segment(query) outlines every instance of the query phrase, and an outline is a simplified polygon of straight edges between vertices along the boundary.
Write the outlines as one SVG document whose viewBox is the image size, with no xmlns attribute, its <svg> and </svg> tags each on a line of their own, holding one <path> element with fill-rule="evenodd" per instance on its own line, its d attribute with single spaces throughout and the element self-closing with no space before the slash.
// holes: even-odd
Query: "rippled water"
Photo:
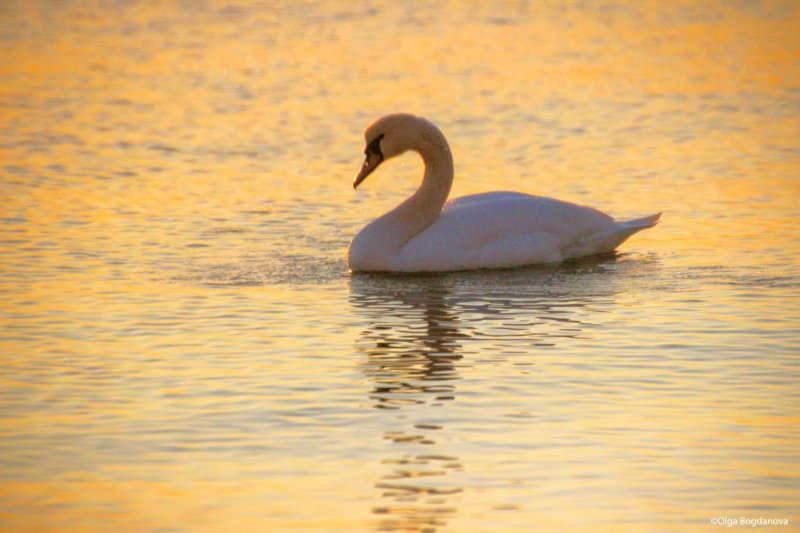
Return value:
<svg viewBox="0 0 800 533">
<path fill-rule="evenodd" d="M 800 216 L 800 8 L 795 2 L 583 2 L 549 3 L 439 2 L 418 6 L 379 2 L 34 2 L 13 1 L 0 4 L 0 502 L 2 529 L 392 531 L 671 530 L 708 529 L 715 518 L 779 518 L 797 527 L 800 496 L 800 277 L 798 223 Z M 378 116 L 398 109 L 424 115 L 443 127 L 456 156 L 456 194 L 513 189 L 590 204 L 621 217 L 665 211 L 661 225 L 633 237 L 616 255 L 552 267 L 415 276 L 349 275 L 344 260 L 346 245 L 360 227 L 410 194 L 422 169 L 413 155 L 391 162 L 354 193 L 350 182 L 361 162 L 363 128 Z"/>
</svg>

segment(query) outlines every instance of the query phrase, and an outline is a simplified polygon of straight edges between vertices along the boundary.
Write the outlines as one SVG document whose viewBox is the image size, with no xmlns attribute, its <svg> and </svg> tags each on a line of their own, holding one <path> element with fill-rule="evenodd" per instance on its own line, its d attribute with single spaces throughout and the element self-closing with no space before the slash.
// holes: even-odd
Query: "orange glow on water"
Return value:
<svg viewBox="0 0 800 533">
<path fill-rule="evenodd" d="M 258 8 L 211 1 L 206 7 L 136 3 L 119 7 L 22 1 L 0 7 L 0 205 L 1 364 L 0 461 L 0 523 L 6 529 L 192 529 L 394 531 L 571 529 L 618 530 L 620 517 L 634 529 L 702 529 L 720 512 L 786 515 L 796 524 L 798 415 L 796 399 L 798 218 L 800 214 L 798 87 L 800 76 L 800 9 L 791 4 L 665 3 L 652 1 L 603 6 L 550 2 L 499 8 L 493 1 L 416 7 L 380 2 L 370 11 L 323 1 L 299 12 L 289 3 Z M 495 190 L 518 190 L 590 204 L 621 217 L 664 211 L 663 224 L 626 244 L 618 261 L 547 270 L 400 280 L 350 277 L 342 260 L 348 240 L 364 223 L 390 208 L 414 187 L 422 166 L 413 155 L 400 158 L 355 194 L 349 185 L 361 159 L 362 129 L 378 115 L 399 109 L 431 117 L 446 131 L 456 157 L 455 195 Z"/>
</svg>

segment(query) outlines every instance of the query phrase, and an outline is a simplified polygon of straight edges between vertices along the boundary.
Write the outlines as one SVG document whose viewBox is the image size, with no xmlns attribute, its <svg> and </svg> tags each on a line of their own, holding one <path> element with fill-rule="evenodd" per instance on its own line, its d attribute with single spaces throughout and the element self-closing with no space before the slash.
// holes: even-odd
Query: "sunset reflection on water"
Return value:
<svg viewBox="0 0 800 533">
<path fill-rule="evenodd" d="M 233 3 L 213 0 L 196 3 L 13 1 L 0 4 L 0 431 L 0 528 L 12 530 L 218 530 L 353 531 L 706 530 L 715 516 L 787 518 L 797 525 L 800 349 L 800 242 L 796 228 L 800 213 L 800 7 L 793 2 L 477 2 L 411 5 L 383 2 Z M 663 211 L 662 224 L 626 242 L 616 255 L 558 266 L 424 276 L 351 276 L 343 259 L 347 243 L 361 227 L 411 194 L 423 169 L 411 154 L 385 164 L 355 193 L 350 185 L 362 158 L 364 128 L 381 114 L 410 111 L 435 121 L 448 137 L 457 163 L 453 196 L 510 189 L 592 205 L 621 218 Z"/>
</svg>

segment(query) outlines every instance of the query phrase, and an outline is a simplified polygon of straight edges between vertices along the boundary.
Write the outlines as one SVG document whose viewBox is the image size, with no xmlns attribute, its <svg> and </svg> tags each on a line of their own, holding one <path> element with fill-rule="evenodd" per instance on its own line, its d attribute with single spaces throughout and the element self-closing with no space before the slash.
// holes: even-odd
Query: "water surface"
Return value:
<svg viewBox="0 0 800 533">
<path fill-rule="evenodd" d="M 0 476 L 0 526 L 5 529 L 359 531 L 701 530 L 715 517 L 784 518 L 797 527 L 800 496 L 800 275 L 797 221 L 800 217 L 800 8 L 793 2 L 432 3 L 422 8 L 381 2 L 208 2 L 4 2 L 0 8 Z M 423 167 L 412 154 L 385 165 L 355 193 L 350 183 L 361 162 L 363 128 L 383 113 L 403 110 L 429 117 L 448 135 L 456 160 L 455 195 L 512 189 L 589 204 L 623 218 L 664 211 L 661 225 L 633 237 L 616 255 L 551 267 L 420 276 L 349 275 L 343 258 L 348 243 L 360 227 L 411 194 Z"/>
</svg>

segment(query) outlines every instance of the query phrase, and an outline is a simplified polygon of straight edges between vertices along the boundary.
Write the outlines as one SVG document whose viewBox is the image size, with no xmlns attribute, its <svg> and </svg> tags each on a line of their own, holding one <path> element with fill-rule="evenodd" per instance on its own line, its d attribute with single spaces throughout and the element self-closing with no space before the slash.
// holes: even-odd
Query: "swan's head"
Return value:
<svg viewBox="0 0 800 533">
<path fill-rule="evenodd" d="M 433 124 L 422 118 L 406 113 L 385 115 L 369 126 L 365 132 L 366 147 L 365 152 L 366 157 L 363 166 L 353 182 L 354 189 L 384 161 L 410 150 L 420 151 L 423 147 L 425 142 L 430 142 L 434 138 L 444 140 L 443 136 Z"/>
</svg>

